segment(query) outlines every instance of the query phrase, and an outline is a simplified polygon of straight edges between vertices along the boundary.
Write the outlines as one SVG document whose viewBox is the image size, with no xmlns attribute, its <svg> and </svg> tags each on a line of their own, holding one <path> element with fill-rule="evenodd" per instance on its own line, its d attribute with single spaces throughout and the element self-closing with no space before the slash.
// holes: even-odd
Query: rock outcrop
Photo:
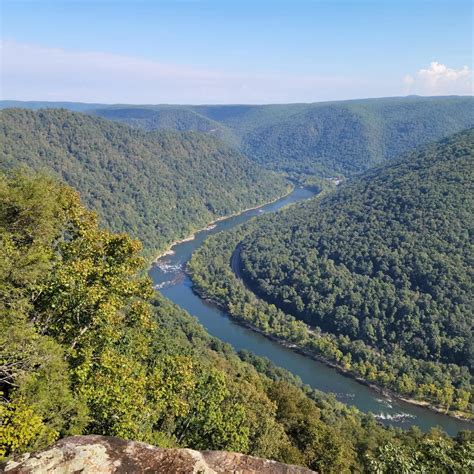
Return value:
<svg viewBox="0 0 474 474">
<path fill-rule="evenodd" d="M 112 437 L 90 435 L 70 437 L 63 439 L 47 449 L 33 454 L 26 454 L 16 459 L 9 461 L 2 466 L 4 472 L 8 474 L 78 473 L 85 474 L 131 473 L 202 474 L 226 473 L 241 474 L 259 473 L 292 474 L 307 474 L 313 472 L 306 468 L 285 464 L 241 454 L 222 451 L 207 451 L 201 452 L 188 449 L 165 449 L 138 442 L 128 441 Z"/>
</svg>

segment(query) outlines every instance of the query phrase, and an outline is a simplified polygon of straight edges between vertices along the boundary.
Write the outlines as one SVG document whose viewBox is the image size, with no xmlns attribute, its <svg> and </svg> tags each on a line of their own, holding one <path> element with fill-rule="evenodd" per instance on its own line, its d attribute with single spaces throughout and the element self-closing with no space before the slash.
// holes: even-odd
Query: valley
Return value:
<svg viewBox="0 0 474 474">
<path fill-rule="evenodd" d="M 331 362 L 350 374 L 420 403 L 435 405 L 439 410 L 463 417 L 471 417 L 471 370 L 469 366 L 473 320 L 468 259 L 469 243 L 458 244 L 456 238 L 467 238 L 472 211 L 471 193 L 461 191 L 469 188 L 472 153 L 472 131 L 467 131 L 413 154 L 389 167 L 379 168 L 323 197 L 295 207 L 273 217 L 263 218 L 209 239 L 194 255 L 189 266 L 195 287 L 202 295 L 218 302 L 238 320 L 315 356 Z M 394 315 L 393 343 L 368 338 L 365 329 L 380 326 L 383 320 L 380 314 L 373 320 L 367 319 L 374 308 L 392 301 L 392 309 L 386 307 L 382 314 L 386 318 L 404 309 L 407 303 L 391 299 L 390 295 L 407 296 L 421 306 L 419 310 L 410 310 L 405 323 L 402 315 Z M 363 269 L 362 258 L 373 258 L 374 265 L 382 265 L 383 259 L 393 259 L 390 248 L 409 260 L 402 267 L 408 273 L 415 266 L 417 275 L 403 279 L 404 284 L 387 279 L 392 273 L 375 269 L 372 275 Z M 439 292 L 435 283 L 443 278 L 445 286 L 456 273 L 456 294 L 451 307 L 448 299 L 441 295 L 436 312 L 431 308 L 429 315 L 423 316 L 424 300 L 436 302 Z M 418 344 L 406 341 L 410 336 L 429 345 L 427 330 L 438 331 L 438 356 L 414 352 Z M 376 230 L 383 216 L 391 212 L 393 216 L 384 229 Z M 423 197 L 417 196 L 421 188 L 412 186 L 418 175 L 423 175 Z M 458 345 L 459 359 L 452 358 L 456 352 L 448 339 L 454 337 Z M 361 333 L 350 333 L 351 324 L 359 325 L 356 315 L 360 318 Z M 432 260 L 415 263 L 426 252 L 430 252 Z M 443 249 L 435 272 L 431 266 L 437 258 L 438 249 Z M 420 335 L 415 334 L 402 324 L 414 324 Z M 342 256 L 345 249 L 352 255 L 345 263 Z M 326 219 L 331 223 L 324 232 L 320 226 Z M 245 279 L 245 285 L 234 276 L 232 269 Z M 371 278 L 383 278 L 383 283 L 371 283 Z M 366 199 L 370 201 L 366 208 L 358 202 Z M 375 234 L 376 241 L 369 243 L 365 240 Z M 366 292 L 371 295 L 368 302 L 362 295 Z M 442 350 L 442 344 L 449 344 L 450 350 Z M 440 195 L 443 202 L 432 206 Z M 448 256 L 457 262 L 454 266 L 448 261 Z M 450 322 L 451 328 L 442 320 L 445 316 Z M 433 231 L 425 232 L 426 226 L 433 226 Z M 419 321 L 413 322 L 414 314 L 419 314 Z M 351 226 L 363 226 L 364 230 L 357 230 Z M 309 314 L 321 314 L 321 320 Z M 380 213 L 378 206 L 385 208 L 384 214 Z M 309 242 L 313 235 L 318 243 Z M 400 248 L 399 238 L 406 244 Z M 334 314 L 328 318 L 329 307 Z M 352 192 L 351 199 L 343 198 Z M 240 258 L 236 261 L 237 246 Z M 449 353 L 451 360 L 442 356 Z"/>
<path fill-rule="evenodd" d="M 469 441 L 473 423 L 460 419 L 471 416 L 470 375 L 463 362 L 469 348 L 468 334 L 468 284 L 452 286 L 455 308 L 450 317 L 441 309 L 438 329 L 441 337 L 436 360 L 409 351 L 427 351 L 421 343 L 387 347 L 383 340 L 363 338 L 373 331 L 352 335 L 341 326 L 333 328 L 303 315 L 305 302 L 274 263 L 303 276 L 306 268 L 333 285 L 348 280 L 308 264 L 315 255 L 313 242 L 306 251 L 308 227 L 336 218 L 308 235 L 321 237 L 333 231 L 328 243 L 360 235 L 371 238 L 384 214 L 398 232 L 400 217 L 408 208 L 410 226 L 434 226 L 417 245 L 433 245 L 456 262 L 437 256 L 437 266 L 448 264 L 447 281 L 465 281 L 463 254 L 456 254 L 467 236 L 462 227 L 469 222 L 469 202 L 456 190 L 468 187 L 472 132 L 463 132 L 363 173 L 345 168 L 342 183 L 332 166 L 329 178 L 312 167 L 289 171 L 251 159 L 241 144 L 201 131 L 148 130 L 65 109 L 26 110 L 18 108 L 1 110 L 0 191 L 0 234 L 3 250 L 0 266 L 1 357 L 15 365 L 0 364 L 5 396 L 4 415 L 25 435 L 21 439 L 12 434 L 3 439 L 0 457 L 46 445 L 63 436 L 92 432 L 144 441 L 162 446 L 230 450 L 326 470 L 371 469 L 372 463 L 387 463 L 380 446 L 397 446 L 401 457 L 412 458 L 411 445 L 424 450 L 433 445 L 455 457 Z M 400 193 L 386 202 L 403 206 L 391 211 L 388 205 L 373 218 L 370 212 L 381 200 L 370 201 L 392 188 Z M 336 300 L 321 313 L 335 312 L 328 322 L 343 322 Z M 357 261 L 356 275 L 364 264 L 358 256 L 348 255 L 345 268 Z M 274 282 L 275 295 L 257 280 L 282 277 Z M 364 218 L 372 219 L 363 232 L 350 228 Z M 345 201 L 353 204 L 348 222 L 341 219 Z M 434 169 L 423 169 L 432 159 L 439 164 Z M 363 206 L 357 201 L 368 193 L 370 200 Z M 410 204 L 410 193 L 423 193 Z M 443 349 L 454 342 L 461 350 Z M 381 323 L 381 317 L 368 321 L 373 326 Z M 206 395 L 207 386 L 213 386 L 213 397 Z M 422 215 L 414 202 L 424 203 Z M 102 390 L 93 387 L 101 379 Z"/>
<path fill-rule="evenodd" d="M 104 105 L 100 104 L 0 101 L 0 108 L 13 107 L 24 107 L 28 109 L 53 108 L 61 107 L 116 121 L 144 131 L 160 130 L 193 131 L 217 138 L 232 148 L 237 149 L 254 162 L 268 169 L 277 171 L 295 179 L 302 180 L 311 177 L 353 176 L 376 165 L 387 162 L 419 145 L 425 144 L 474 126 L 473 97 L 404 97 L 325 102 L 306 104 L 186 106 L 188 105 Z"/>
<path fill-rule="evenodd" d="M 171 474 L 473 474 L 474 458 L 474 93 L 472 1 L 264 0 L 87 0 L 1 0 L 0 67 L 0 471 L 9 474 L 140 474 L 144 472 Z"/>
<path fill-rule="evenodd" d="M 97 212 L 105 226 L 116 232 L 126 232 L 143 242 L 147 256 L 157 255 L 174 241 L 182 239 L 213 220 L 278 197 L 289 190 L 290 184 L 280 176 L 262 169 L 240 153 L 215 138 L 193 132 L 160 131 L 146 132 L 100 118 L 61 109 L 34 111 L 23 109 L 8 109 L 0 111 L 1 170 L 9 170 L 20 167 L 27 167 L 32 170 L 46 172 L 74 186 L 80 193 L 86 204 Z"/>
<path fill-rule="evenodd" d="M 250 220 L 261 219 L 266 215 L 270 215 L 288 206 L 311 199 L 315 193 L 312 189 L 297 188 L 292 194 L 258 210 L 243 213 L 237 216 L 221 221 L 215 228 L 199 232 L 193 241 L 184 242 L 175 246 L 171 255 L 164 256 L 154 264 L 149 273 L 155 285 L 159 286 L 161 293 L 200 321 L 209 333 L 230 344 L 237 350 L 247 350 L 259 356 L 268 358 L 275 364 L 288 370 L 301 378 L 303 382 L 315 389 L 336 394 L 336 398 L 340 401 L 356 407 L 361 411 L 373 413 L 382 423 L 407 428 L 413 425 L 425 430 L 438 426 L 452 435 L 463 429 L 472 429 L 472 424 L 394 399 L 360 383 L 335 369 L 302 354 L 284 341 L 266 337 L 265 332 L 242 320 L 236 320 L 221 307 L 221 299 L 209 300 L 206 294 L 201 296 L 193 291 L 193 282 L 186 273 L 186 266 L 192 255 L 199 250 L 209 237 L 223 232 L 226 233 Z"/>
</svg>

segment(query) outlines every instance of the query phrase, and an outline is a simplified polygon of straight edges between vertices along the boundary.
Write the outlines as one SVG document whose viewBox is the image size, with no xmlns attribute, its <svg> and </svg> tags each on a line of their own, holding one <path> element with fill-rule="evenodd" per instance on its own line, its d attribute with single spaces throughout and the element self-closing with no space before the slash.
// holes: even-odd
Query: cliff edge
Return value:
<svg viewBox="0 0 474 474">
<path fill-rule="evenodd" d="M 189 449 L 165 449 L 138 442 L 124 440 L 112 437 L 91 435 L 64 438 L 45 450 L 32 454 L 26 454 L 0 465 L 0 470 L 9 474 L 77 473 L 88 474 L 128 473 L 170 473 L 183 474 L 192 473 L 207 474 L 222 473 L 245 474 L 257 473 L 294 474 L 308 474 L 314 472 L 306 468 L 290 465 L 237 453 L 221 451 L 196 451 Z"/>
</svg>

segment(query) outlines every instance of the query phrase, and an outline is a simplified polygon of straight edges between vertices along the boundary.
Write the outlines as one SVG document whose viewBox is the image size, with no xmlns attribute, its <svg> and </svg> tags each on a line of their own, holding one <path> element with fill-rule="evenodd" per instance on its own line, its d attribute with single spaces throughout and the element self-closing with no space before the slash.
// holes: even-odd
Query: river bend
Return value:
<svg viewBox="0 0 474 474">
<path fill-rule="evenodd" d="M 361 384 L 349 377 L 343 375 L 336 370 L 310 358 L 297 353 L 239 324 L 228 316 L 225 312 L 214 305 L 203 300 L 192 291 L 192 282 L 184 270 L 192 254 L 204 241 L 209 235 L 232 228 L 247 221 L 251 218 L 261 214 L 275 212 L 288 205 L 313 197 L 315 193 L 311 188 L 296 188 L 291 194 L 279 200 L 261 207 L 218 222 L 207 229 L 197 233 L 194 239 L 173 246 L 173 254 L 161 257 L 151 269 L 150 274 L 156 288 L 165 296 L 198 319 L 210 334 L 230 344 L 237 350 L 246 349 L 260 356 L 266 357 L 276 364 L 299 376 L 305 383 L 318 390 L 335 393 L 337 399 L 350 405 L 354 405 L 363 412 L 372 412 L 384 423 L 406 428 L 415 424 L 425 431 L 434 426 L 439 426 L 452 436 L 462 429 L 473 429 L 473 425 L 418 406 L 394 399 L 387 398 L 369 387 Z"/>
</svg>

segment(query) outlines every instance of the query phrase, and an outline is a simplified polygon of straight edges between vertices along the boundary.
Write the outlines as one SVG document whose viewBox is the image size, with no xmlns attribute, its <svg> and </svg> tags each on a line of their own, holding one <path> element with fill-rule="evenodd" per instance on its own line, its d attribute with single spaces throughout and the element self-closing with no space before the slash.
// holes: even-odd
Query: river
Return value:
<svg viewBox="0 0 474 474">
<path fill-rule="evenodd" d="M 266 357 L 276 364 L 299 376 L 305 383 L 316 389 L 336 394 L 337 399 L 350 405 L 354 405 L 363 412 L 373 412 L 384 423 L 406 428 L 413 424 L 425 431 L 431 427 L 438 426 L 453 436 L 461 429 L 474 429 L 472 424 L 414 405 L 399 400 L 386 398 L 376 391 L 344 375 L 320 362 L 299 354 L 237 323 L 218 307 L 199 298 L 192 290 L 192 284 L 184 269 L 193 252 L 197 249 L 209 235 L 232 228 L 260 214 L 275 212 L 287 205 L 313 197 L 316 193 L 308 188 L 296 188 L 291 194 L 275 202 L 221 221 L 213 227 L 197 233 L 194 239 L 173 246 L 174 254 L 161 257 L 149 272 L 155 287 L 165 296 L 198 319 L 210 334 L 230 344 L 237 350 L 246 349 L 260 356 Z"/>
</svg>

